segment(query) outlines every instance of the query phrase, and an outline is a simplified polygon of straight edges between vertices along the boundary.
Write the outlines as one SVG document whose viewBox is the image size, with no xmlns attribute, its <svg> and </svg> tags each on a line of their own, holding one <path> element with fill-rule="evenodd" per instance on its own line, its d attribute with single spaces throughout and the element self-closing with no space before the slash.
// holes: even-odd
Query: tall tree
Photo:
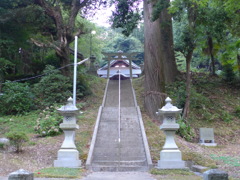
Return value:
<svg viewBox="0 0 240 180">
<path fill-rule="evenodd" d="M 44 36 L 46 36 L 50 39 L 44 42 L 40 42 L 33 38 L 33 42 L 40 46 L 49 46 L 55 49 L 57 55 L 61 60 L 61 65 L 64 66 L 70 63 L 70 52 L 69 47 L 70 43 L 74 41 L 74 37 L 85 33 L 84 30 L 84 24 L 80 22 L 76 27 L 76 19 L 78 15 L 84 16 L 88 12 L 96 8 L 101 4 L 104 3 L 104 0 L 65 0 L 57 0 L 59 1 L 51 0 L 34 0 L 34 3 L 38 5 L 43 8 L 45 12 L 53 21 L 55 26 L 53 31 L 49 31 L 45 32 Z M 63 72 L 65 76 L 69 76 L 69 69 L 65 68 Z"/>
<path fill-rule="evenodd" d="M 163 104 L 165 97 L 165 87 L 166 83 L 170 83 L 174 81 L 178 73 L 175 60 L 173 48 L 173 41 L 172 28 L 171 15 L 169 14 L 167 9 L 169 5 L 170 0 L 162 0 L 160 1 L 144 1 L 144 34 L 145 38 L 144 45 L 144 58 L 145 80 L 144 82 L 145 86 L 145 107 L 152 117 L 155 117 L 155 113 L 158 108 Z"/>
<path fill-rule="evenodd" d="M 144 64 L 145 78 L 144 82 L 145 90 L 145 107 L 147 111 L 152 117 L 156 118 L 155 112 L 163 104 L 165 97 L 165 87 L 166 83 L 170 83 L 174 81 L 178 73 L 175 60 L 173 48 L 173 44 L 172 25 L 171 16 L 168 12 L 167 8 L 168 8 L 170 4 L 170 0 L 152 0 L 143 2 L 144 6 L 144 34 L 145 38 L 144 45 Z M 112 19 L 115 21 L 113 24 L 118 24 L 118 27 L 122 27 L 124 30 L 124 34 L 131 32 L 137 25 L 136 20 L 140 16 L 133 16 L 134 12 L 134 6 L 138 5 L 139 1 L 135 0 L 117 0 L 118 3 L 117 8 L 117 13 L 113 14 L 115 18 Z M 115 16 L 118 14 L 121 18 Z M 135 13 L 139 12 L 136 9 Z M 129 8 L 130 3 L 132 5 Z M 131 26 L 128 25 L 130 22 Z M 125 7 L 125 10 L 122 9 Z"/>
<path fill-rule="evenodd" d="M 184 107 L 183 116 L 186 120 L 188 117 L 190 107 L 191 87 L 191 76 L 190 65 L 192 58 L 193 52 L 196 46 L 196 28 L 197 14 L 197 10 L 198 4 L 191 0 L 175 0 L 172 8 L 176 10 L 177 9 L 178 10 L 174 12 L 176 17 L 175 17 L 177 21 L 180 21 L 179 27 L 181 28 L 178 35 L 174 38 L 178 41 L 175 41 L 175 49 L 183 54 L 186 60 L 186 99 Z"/>
</svg>

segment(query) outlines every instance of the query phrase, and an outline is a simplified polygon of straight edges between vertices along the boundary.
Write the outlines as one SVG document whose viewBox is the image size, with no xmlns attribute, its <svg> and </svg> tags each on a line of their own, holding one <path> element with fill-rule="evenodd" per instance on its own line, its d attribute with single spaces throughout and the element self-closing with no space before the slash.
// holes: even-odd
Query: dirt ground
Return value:
<svg viewBox="0 0 240 180">
<path fill-rule="evenodd" d="M 23 169 L 27 170 L 31 172 L 35 172 L 43 168 L 52 167 L 54 162 L 57 158 L 57 153 L 64 139 L 64 135 L 54 137 L 40 138 L 33 135 L 31 141 L 32 143 L 27 145 L 23 148 L 23 152 L 17 154 L 11 151 L 10 147 L 8 151 L 6 150 L 0 150 L 0 176 L 6 176 L 10 173 L 15 171 L 19 169 Z M 227 171 L 232 178 L 236 179 L 240 179 L 240 140 L 234 144 L 225 145 L 221 145 L 216 148 L 211 148 L 199 146 L 198 144 L 193 143 L 189 143 L 178 137 L 176 138 L 177 142 L 181 145 L 180 150 L 187 147 L 202 154 L 209 155 L 207 156 L 213 155 L 221 158 L 217 160 L 218 168 Z"/>
</svg>

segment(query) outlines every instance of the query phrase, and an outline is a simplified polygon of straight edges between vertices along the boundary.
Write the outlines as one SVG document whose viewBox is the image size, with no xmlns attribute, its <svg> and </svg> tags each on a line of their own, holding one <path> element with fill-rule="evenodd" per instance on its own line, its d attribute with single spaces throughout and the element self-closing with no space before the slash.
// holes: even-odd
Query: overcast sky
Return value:
<svg viewBox="0 0 240 180">
<path fill-rule="evenodd" d="M 112 14 L 112 12 L 115 8 L 115 7 L 113 4 L 110 8 L 108 7 L 109 8 L 104 8 L 101 10 L 97 10 L 97 12 L 93 18 L 91 19 L 90 20 L 90 21 L 99 25 L 100 26 L 109 27 L 112 25 L 109 23 L 109 19 Z M 143 2 L 141 2 L 139 6 L 141 9 L 143 6 Z"/>
<path fill-rule="evenodd" d="M 90 21 L 99 25 L 100 26 L 109 27 L 111 26 L 109 22 L 109 19 L 112 14 L 112 11 L 116 8 L 113 6 L 109 8 L 104 8 L 101 10 L 97 10 L 97 13 L 95 15 L 91 20 L 90 18 Z"/>
</svg>

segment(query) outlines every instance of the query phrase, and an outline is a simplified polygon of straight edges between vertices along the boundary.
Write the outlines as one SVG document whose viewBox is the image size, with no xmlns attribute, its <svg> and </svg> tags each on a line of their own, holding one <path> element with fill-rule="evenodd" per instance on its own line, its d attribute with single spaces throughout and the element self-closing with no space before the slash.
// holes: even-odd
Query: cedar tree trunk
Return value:
<svg viewBox="0 0 240 180">
<path fill-rule="evenodd" d="M 147 111 L 152 118 L 156 118 L 156 111 L 161 108 L 166 97 L 165 90 L 165 84 L 173 82 L 178 74 L 174 55 L 173 44 L 172 24 L 171 17 L 168 13 L 166 8 L 159 14 L 159 18 L 153 22 L 151 21 L 151 17 L 153 9 L 153 1 L 144 1 L 144 26 L 145 30 L 144 55 L 144 61 L 145 79 L 144 83 L 145 89 L 145 97 L 144 101 L 145 107 Z"/>
</svg>

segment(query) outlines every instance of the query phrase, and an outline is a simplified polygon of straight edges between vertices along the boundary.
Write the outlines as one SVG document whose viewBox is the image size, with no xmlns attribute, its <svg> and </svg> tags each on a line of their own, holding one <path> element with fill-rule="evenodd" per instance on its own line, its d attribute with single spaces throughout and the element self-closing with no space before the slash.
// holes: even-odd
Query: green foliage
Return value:
<svg viewBox="0 0 240 180">
<path fill-rule="evenodd" d="M 103 50 L 105 52 L 115 52 L 122 51 L 127 53 L 128 52 L 142 52 L 143 50 L 143 44 L 136 38 L 132 36 L 126 37 L 116 32 L 112 32 L 109 36 L 106 41 L 106 44 Z"/>
<path fill-rule="evenodd" d="M 23 143 L 28 141 L 29 139 L 27 135 L 23 132 L 19 132 L 18 131 L 14 132 L 10 132 L 6 134 L 6 136 L 9 140 L 11 145 L 12 145 L 16 148 L 16 152 L 18 153 L 22 151 L 22 149 Z"/>
<path fill-rule="evenodd" d="M 39 114 L 39 118 L 36 121 L 36 125 L 34 128 L 34 129 L 39 135 L 43 137 L 46 136 L 54 136 L 59 134 L 63 131 L 59 128 L 60 123 L 62 122 L 62 118 L 58 113 L 55 106 L 52 106 L 48 107 Z"/>
<path fill-rule="evenodd" d="M 3 114 L 14 114 L 27 112 L 33 109 L 34 105 L 33 94 L 31 91 L 30 87 L 26 83 L 10 82 L 6 82 L 3 87 L 3 94 L 0 98 L 1 103 L 0 104 L 0 113 Z"/>
<path fill-rule="evenodd" d="M 70 91 L 71 86 L 71 82 L 69 78 L 60 74 L 60 71 L 55 69 L 53 66 L 49 65 L 48 64 L 43 72 L 45 74 L 38 83 L 35 84 L 33 90 L 36 95 L 37 99 L 37 101 L 41 107 L 44 107 L 52 105 L 57 103 L 61 103 L 65 102 L 67 98 L 71 95 L 71 89 Z"/>
<path fill-rule="evenodd" d="M 87 80 L 89 80 L 88 76 L 83 71 L 79 71 L 77 79 L 77 93 L 76 91 L 77 95 L 76 93 L 77 98 L 81 98 L 85 96 L 90 95 L 92 93 L 90 87 L 89 83 L 91 83 Z"/>
<path fill-rule="evenodd" d="M 172 84 L 167 86 L 166 91 L 170 97 L 172 97 L 175 101 L 174 100 L 174 105 L 181 109 L 182 108 L 184 108 L 186 96 L 186 87 L 184 82 L 180 81 L 176 81 L 176 82 Z"/>
<path fill-rule="evenodd" d="M 184 138 L 185 140 L 190 141 L 194 138 L 194 133 L 190 125 L 182 118 L 180 118 L 177 122 L 179 125 L 180 126 L 176 133 L 180 136 Z"/>
<path fill-rule="evenodd" d="M 8 60 L 4 58 L 0 58 L 1 69 L 0 70 L 0 76 L 2 72 L 3 73 L 5 73 L 7 72 L 5 71 L 13 66 L 13 63 Z"/>
<path fill-rule="evenodd" d="M 240 117 L 240 106 L 236 106 L 234 113 L 239 119 Z"/>
<path fill-rule="evenodd" d="M 222 116 L 221 117 L 224 122 L 228 123 L 232 121 L 233 119 L 233 117 L 231 116 L 232 115 L 225 111 L 222 111 Z"/>
<path fill-rule="evenodd" d="M 115 28 L 121 28 L 123 29 L 122 32 L 125 36 L 129 36 L 132 32 L 137 26 L 138 22 L 139 21 L 141 20 L 141 16 L 138 9 L 134 4 L 137 3 L 137 0 L 117 0 L 116 3 L 117 3 L 116 7 L 116 11 L 112 13 L 112 23 L 113 21 L 112 27 Z"/>
<path fill-rule="evenodd" d="M 158 0 L 157 2 L 153 7 L 152 17 L 152 21 L 154 21 L 158 19 L 159 17 L 159 15 L 162 11 L 163 10 L 169 7 L 170 5 L 168 1 L 164 0 Z"/>
<path fill-rule="evenodd" d="M 236 76 L 233 69 L 233 65 L 230 63 L 226 63 L 228 64 L 224 64 L 223 67 L 222 74 L 221 74 L 224 81 L 225 81 L 230 84 L 233 83 L 236 77 Z"/>
</svg>

